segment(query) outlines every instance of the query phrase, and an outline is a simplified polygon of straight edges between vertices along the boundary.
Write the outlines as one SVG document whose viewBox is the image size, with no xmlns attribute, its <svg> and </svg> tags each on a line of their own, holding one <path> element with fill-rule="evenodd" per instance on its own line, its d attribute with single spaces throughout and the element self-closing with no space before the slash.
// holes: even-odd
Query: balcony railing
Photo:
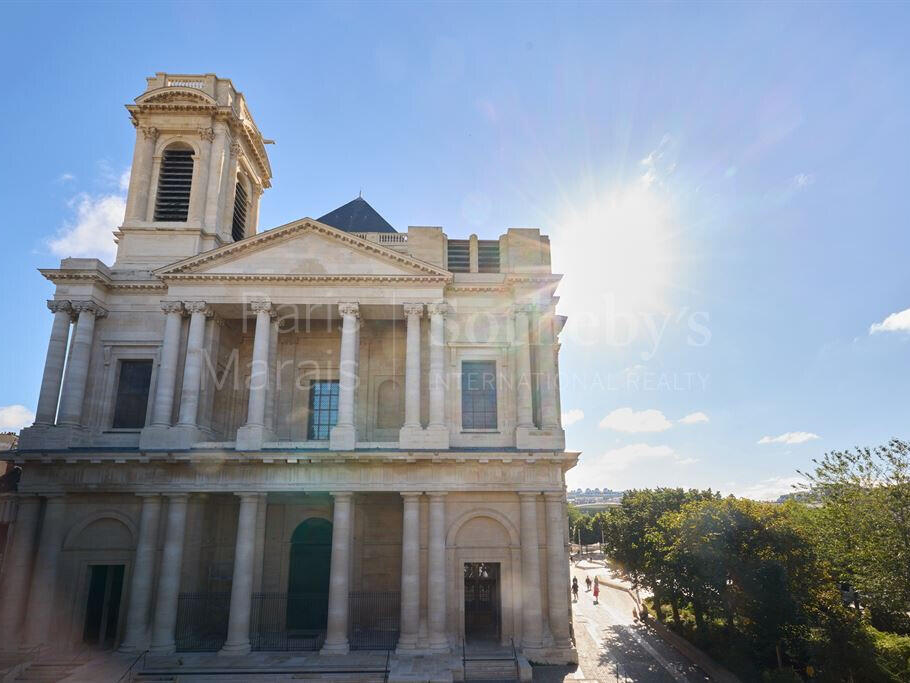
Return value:
<svg viewBox="0 0 910 683">
<path fill-rule="evenodd" d="M 397 245 L 403 245 L 407 243 L 407 233 L 389 233 L 367 232 L 355 232 L 351 234 L 364 240 L 388 246 Z"/>
</svg>

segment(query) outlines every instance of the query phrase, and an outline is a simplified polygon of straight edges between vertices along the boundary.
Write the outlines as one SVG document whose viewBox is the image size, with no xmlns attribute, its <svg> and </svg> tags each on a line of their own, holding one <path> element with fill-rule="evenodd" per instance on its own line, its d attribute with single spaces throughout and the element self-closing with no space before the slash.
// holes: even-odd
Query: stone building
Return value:
<svg viewBox="0 0 910 683">
<path fill-rule="evenodd" d="M 565 451 L 558 392 L 557 337 L 565 320 L 555 314 L 557 275 L 551 274 L 548 238 L 535 229 L 509 229 L 498 240 L 452 239 L 438 226 L 396 231 L 361 197 L 317 220 L 305 218 L 261 232 L 257 225 L 259 202 L 272 177 L 266 145 L 241 94 L 227 78 L 158 73 L 127 109 L 137 133 L 124 222 L 115 232 L 118 251 L 112 267 L 94 259 L 68 258 L 41 273 L 57 287 L 49 307 L 53 322 L 34 425 L 22 431 L 18 450 L 8 456 L 24 469 L 17 491 L 3 501 L 15 518 L 0 581 L 0 644 L 66 650 L 78 644 L 163 655 L 200 649 L 244 657 L 253 650 L 317 650 L 328 656 L 365 648 L 447 656 L 473 640 L 515 646 L 532 662 L 567 662 L 575 658 L 571 635 L 564 475 L 578 457 Z"/>
</svg>

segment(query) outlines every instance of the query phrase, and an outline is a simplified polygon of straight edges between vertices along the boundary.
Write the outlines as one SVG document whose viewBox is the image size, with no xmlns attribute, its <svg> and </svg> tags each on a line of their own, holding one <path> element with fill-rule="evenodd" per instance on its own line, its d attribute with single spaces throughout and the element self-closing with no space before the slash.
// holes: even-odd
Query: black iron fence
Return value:
<svg viewBox="0 0 910 683">
<path fill-rule="evenodd" d="M 317 651 L 324 643 L 328 609 L 328 596 L 323 594 L 254 593 L 252 597 L 250 635 L 252 649 L 262 651 Z M 176 641 L 177 651 L 218 651 L 226 640 L 230 600 L 230 593 L 203 593 L 183 593 L 179 595 Z M 389 650 L 394 648 L 398 641 L 400 612 L 400 592 L 352 592 L 349 596 L 349 642 L 352 650 Z"/>
</svg>

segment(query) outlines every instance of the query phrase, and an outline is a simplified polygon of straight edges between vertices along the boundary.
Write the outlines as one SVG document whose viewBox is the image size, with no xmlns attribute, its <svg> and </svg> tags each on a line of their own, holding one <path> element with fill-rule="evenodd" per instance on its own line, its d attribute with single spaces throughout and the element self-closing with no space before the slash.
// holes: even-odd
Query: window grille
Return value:
<svg viewBox="0 0 910 683">
<path fill-rule="evenodd" d="M 308 440 L 329 440 L 331 428 L 337 423 L 339 393 L 339 380 L 314 380 L 310 384 L 309 407 Z"/>
<path fill-rule="evenodd" d="M 121 360 L 113 423 L 113 428 L 141 428 L 145 426 L 152 366 L 152 360 Z"/>
<path fill-rule="evenodd" d="M 469 240 L 448 240 L 448 270 L 452 272 L 470 272 L 470 253 Z"/>
<path fill-rule="evenodd" d="M 497 421 L 496 361 L 463 361 L 462 366 L 462 429 L 497 429 Z"/>
<path fill-rule="evenodd" d="M 190 199 L 194 162 L 192 149 L 165 149 L 161 163 L 155 206 L 154 221 L 186 222 L 187 218 Z"/>
<path fill-rule="evenodd" d="M 478 240 L 478 272 L 485 273 L 493 273 L 500 272 L 500 245 L 498 240 Z"/>
<path fill-rule="evenodd" d="M 235 198 L 232 228 L 232 237 L 234 241 L 238 241 L 244 238 L 246 230 L 248 203 L 248 198 L 247 193 L 242 183 L 239 180 L 236 185 Z"/>
</svg>

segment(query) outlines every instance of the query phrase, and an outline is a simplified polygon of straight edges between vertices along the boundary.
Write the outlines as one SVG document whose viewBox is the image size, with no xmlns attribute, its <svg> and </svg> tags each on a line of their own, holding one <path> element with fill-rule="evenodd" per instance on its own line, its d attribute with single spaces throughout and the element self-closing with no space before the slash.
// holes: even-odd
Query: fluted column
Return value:
<svg viewBox="0 0 910 683">
<path fill-rule="evenodd" d="M 545 497 L 547 525 L 547 541 L 548 611 L 550 630 L 554 640 L 554 646 L 560 648 L 570 648 L 569 607 L 568 601 L 570 576 L 569 571 L 569 562 L 566 550 L 566 527 L 563 514 L 566 504 L 564 495 L 560 493 L 545 493 Z"/>
<path fill-rule="evenodd" d="M 148 203 L 151 190 L 151 182 L 153 171 L 153 163 L 155 146 L 158 136 L 158 128 L 146 126 L 137 126 L 137 130 L 124 221 L 125 223 L 145 221 L 148 211 Z"/>
<path fill-rule="evenodd" d="M 162 301 L 161 306 L 165 316 L 165 326 L 163 340 L 161 345 L 156 387 L 152 413 L 151 426 L 166 427 L 171 426 L 176 383 L 183 303 L 173 301 Z"/>
<path fill-rule="evenodd" d="M 17 650 L 22 635 L 21 629 L 25 606 L 29 597 L 29 587 L 35 550 L 38 524 L 40 514 L 41 500 L 38 496 L 28 495 L 19 495 L 17 517 L 12 529 L 12 538 L 8 546 L 4 562 L 4 569 L 0 589 L 0 648 L 9 651 Z"/>
<path fill-rule="evenodd" d="M 264 422 L 267 434 L 274 433 L 275 419 L 275 411 L 277 399 L 278 381 L 277 365 L 278 361 L 278 347 L 279 325 L 278 316 L 276 312 L 272 310 L 270 327 L 268 357 L 268 382 L 266 398 Z"/>
<path fill-rule="evenodd" d="M 69 301 L 57 301 L 51 300 L 46 303 L 54 316 L 46 357 L 40 392 L 36 412 L 35 424 L 49 426 L 54 424 L 56 416 L 65 361 L 72 314 L 72 308 Z"/>
<path fill-rule="evenodd" d="M 25 647 L 29 649 L 55 642 L 54 634 L 51 632 L 58 604 L 56 598 L 58 569 L 65 529 L 66 497 L 62 494 L 48 494 L 46 498 L 44 519 L 40 535 L 39 545 L 32 572 L 31 585 L 25 623 Z"/>
<path fill-rule="evenodd" d="M 171 654 L 176 650 L 175 636 L 186 523 L 188 494 L 165 494 L 168 499 L 166 535 L 161 561 L 150 650 L 152 654 Z"/>
<path fill-rule="evenodd" d="M 211 231 L 217 231 L 219 220 L 219 214 L 222 184 L 223 178 L 226 173 L 229 160 L 229 141 L 227 137 L 227 124 L 222 121 L 216 121 L 213 125 L 214 136 L 209 161 L 209 168 L 205 201 L 204 226 Z"/>
<path fill-rule="evenodd" d="M 191 187 L 191 193 L 188 211 L 188 222 L 200 225 L 204 225 L 208 179 L 208 174 L 210 170 L 210 160 L 215 132 L 210 126 L 197 129 L 200 139 L 200 150 L 194 161 L 194 176 Z"/>
<path fill-rule="evenodd" d="M 330 450 L 353 450 L 356 444 L 356 433 L 354 409 L 355 388 L 357 383 L 358 327 L 359 307 L 357 303 L 342 303 L 338 306 L 342 321 L 342 332 L 339 367 L 339 399 L 338 420 L 330 435 Z"/>
<path fill-rule="evenodd" d="M 446 492 L 429 492 L 428 568 L 427 592 L 429 639 L 430 648 L 435 651 L 448 651 L 449 645 L 446 630 L 446 597 L 447 589 L 445 575 L 445 500 Z"/>
<path fill-rule="evenodd" d="M 161 503 L 161 497 L 156 494 L 139 494 L 142 502 L 138 540 L 130 585 L 129 600 L 124 637 L 119 650 L 126 653 L 143 651 L 146 647 L 149 624 L 149 612 L 152 594 Z"/>
<path fill-rule="evenodd" d="M 416 648 L 419 634 L 420 578 L 419 537 L 420 520 L 419 508 L 420 492 L 402 492 L 403 502 L 402 551 L 401 580 L 401 596 L 400 633 L 397 650 L 412 650 Z"/>
<path fill-rule="evenodd" d="M 104 317 L 108 311 L 91 301 L 72 302 L 73 311 L 78 315 L 72 343 L 72 350 L 63 383 L 58 422 L 62 425 L 75 426 L 81 425 L 84 400 L 96 318 Z"/>
<path fill-rule="evenodd" d="M 532 379 L 529 340 L 529 329 L 528 306 L 524 305 L 516 305 L 514 309 L 516 368 L 517 427 L 527 429 L 533 429 Z"/>
<path fill-rule="evenodd" d="M 328 614 L 326 637 L 321 654 L 345 654 L 349 652 L 348 633 L 349 601 L 349 576 L 351 552 L 352 510 L 353 493 L 349 492 L 331 492 L 334 501 Z"/>
<path fill-rule="evenodd" d="M 261 450 L 264 437 L 264 420 L 266 393 L 268 382 L 268 362 L 271 303 L 263 300 L 250 302 L 251 309 L 257 314 L 252 356 L 247 423 L 237 431 L 236 450 Z"/>
<path fill-rule="evenodd" d="M 227 638 L 220 652 L 224 655 L 241 655 L 249 653 L 251 648 L 250 633 L 251 602 L 253 585 L 256 522 L 260 496 L 258 493 L 246 492 L 236 494 L 241 498 L 236 539 Z"/>
<path fill-rule="evenodd" d="M 552 313 L 546 310 L 541 310 L 538 320 L 538 355 L 540 392 L 540 414 L 542 430 L 552 430 L 559 429 L 558 397 L 558 379 L 556 371 L 554 322 Z"/>
<path fill-rule="evenodd" d="M 205 331 L 205 323 L 206 317 L 211 315 L 211 310 L 205 302 L 200 301 L 184 302 L 184 308 L 190 315 L 190 322 L 187 341 L 178 425 L 186 427 L 196 427 L 198 417 Z"/>
<path fill-rule="evenodd" d="M 522 568 L 522 646 L 524 650 L 541 648 L 542 644 L 540 562 L 537 510 L 538 493 L 520 493 L 520 532 Z"/>
</svg>

